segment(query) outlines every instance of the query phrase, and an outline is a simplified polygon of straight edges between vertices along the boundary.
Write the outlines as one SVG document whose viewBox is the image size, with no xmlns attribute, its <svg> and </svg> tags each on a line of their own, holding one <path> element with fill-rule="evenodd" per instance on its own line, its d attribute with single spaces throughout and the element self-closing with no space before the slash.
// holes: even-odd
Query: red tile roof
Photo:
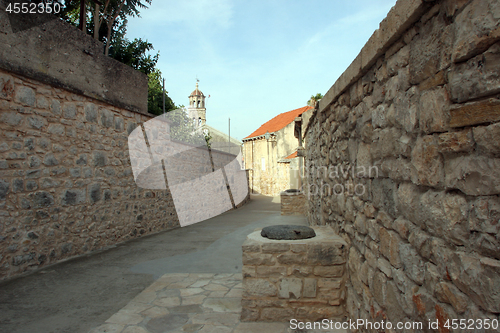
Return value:
<svg viewBox="0 0 500 333">
<path fill-rule="evenodd" d="M 297 151 L 295 151 L 295 152 L 286 157 L 285 159 L 291 159 L 297 157 Z"/>
<path fill-rule="evenodd" d="M 302 114 L 312 108 L 311 106 L 306 106 L 304 107 L 280 114 L 270 120 L 259 127 L 258 129 L 248 136 L 243 139 L 246 139 L 263 135 L 267 132 L 272 133 L 277 131 L 283 128 L 287 125 L 291 123 L 294 119 Z"/>
</svg>

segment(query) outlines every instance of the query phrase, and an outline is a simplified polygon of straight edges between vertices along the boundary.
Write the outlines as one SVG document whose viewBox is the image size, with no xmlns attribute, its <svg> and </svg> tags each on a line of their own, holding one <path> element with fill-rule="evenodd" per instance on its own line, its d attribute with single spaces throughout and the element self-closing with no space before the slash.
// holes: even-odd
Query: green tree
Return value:
<svg viewBox="0 0 500 333">
<path fill-rule="evenodd" d="M 312 106 L 314 106 L 316 102 L 323 98 L 324 96 L 320 93 L 315 94 L 317 95 L 312 95 L 310 99 L 307 103 L 307 105 Z"/>
<path fill-rule="evenodd" d="M 163 89 L 161 72 L 159 69 L 155 69 L 148 74 L 148 112 L 152 114 L 159 115 L 163 113 Z M 167 112 L 176 109 L 176 107 L 172 100 L 165 91 L 165 112 Z"/>
<path fill-rule="evenodd" d="M 125 30 L 127 22 L 127 17 L 140 17 L 140 9 L 145 9 L 151 4 L 152 0 L 100 0 L 105 3 L 102 7 L 98 4 L 88 0 L 85 7 L 85 18 L 84 31 L 92 35 L 96 39 L 102 41 L 105 45 L 104 54 L 108 55 L 111 46 L 115 37 L 119 36 L 119 30 Z M 83 0 L 64 0 L 63 10 L 57 15 L 69 23 L 78 26 L 80 19 L 80 2 Z"/>
<path fill-rule="evenodd" d="M 122 36 L 114 41 L 110 48 L 109 55 L 113 58 L 138 70 L 148 75 L 154 71 L 159 58 L 159 52 L 153 56 L 147 54 L 147 52 L 154 49 L 153 45 L 147 41 L 135 38 L 132 42 Z"/>
</svg>

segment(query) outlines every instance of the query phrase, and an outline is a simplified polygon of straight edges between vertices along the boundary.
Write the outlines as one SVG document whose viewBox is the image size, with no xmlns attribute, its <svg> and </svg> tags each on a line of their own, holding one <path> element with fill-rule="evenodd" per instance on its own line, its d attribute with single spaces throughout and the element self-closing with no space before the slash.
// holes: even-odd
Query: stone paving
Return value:
<svg viewBox="0 0 500 333">
<path fill-rule="evenodd" d="M 125 307 L 112 316 L 102 325 L 90 331 L 89 333 L 183 333 L 189 332 L 208 333 L 284 333 L 347 332 L 343 330 L 293 330 L 289 328 L 289 323 L 240 322 L 242 292 L 243 292 L 241 273 L 232 274 L 177 273 L 164 275 L 129 302 Z"/>
</svg>

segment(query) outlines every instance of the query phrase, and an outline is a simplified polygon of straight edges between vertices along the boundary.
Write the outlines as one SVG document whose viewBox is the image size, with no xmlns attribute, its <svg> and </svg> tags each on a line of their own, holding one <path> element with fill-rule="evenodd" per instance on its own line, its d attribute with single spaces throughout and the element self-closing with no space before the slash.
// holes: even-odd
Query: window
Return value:
<svg viewBox="0 0 500 333">
<path fill-rule="evenodd" d="M 264 172 L 266 169 L 266 162 L 264 157 L 262 157 L 261 160 L 261 167 Z"/>
</svg>

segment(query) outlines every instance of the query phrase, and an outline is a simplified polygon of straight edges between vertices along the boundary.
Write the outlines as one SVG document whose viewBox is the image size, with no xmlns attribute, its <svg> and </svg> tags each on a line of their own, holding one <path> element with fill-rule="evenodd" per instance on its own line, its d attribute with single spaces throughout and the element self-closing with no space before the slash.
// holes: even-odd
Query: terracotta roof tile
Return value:
<svg viewBox="0 0 500 333">
<path fill-rule="evenodd" d="M 297 157 L 297 151 L 295 151 L 295 152 L 286 157 L 285 159 L 291 159 Z"/>
<path fill-rule="evenodd" d="M 262 125 L 255 131 L 243 139 L 246 139 L 258 136 L 263 135 L 267 132 L 272 133 L 277 131 L 283 128 L 287 125 L 291 123 L 294 119 L 302 114 L 312 108 L 311 106 L 304 106 L 306 107 L 299 108 L 288 112 L 282 113 L 278 115 Z"/>
</svg>

